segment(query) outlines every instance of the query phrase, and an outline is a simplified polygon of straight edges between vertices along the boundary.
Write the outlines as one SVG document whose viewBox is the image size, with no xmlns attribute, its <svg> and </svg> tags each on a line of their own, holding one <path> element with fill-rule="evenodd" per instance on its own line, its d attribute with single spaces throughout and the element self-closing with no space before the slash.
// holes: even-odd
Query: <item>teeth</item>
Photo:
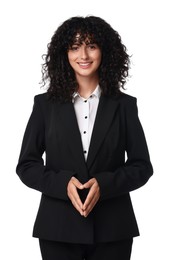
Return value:
<svg viewBox="0 0 171 260">
<path fill-rule="evenodd" d="M 91 63 L 79 63 L 79 65 L 84 66 L 86 66 L 90 64 Z"/>
</svg>

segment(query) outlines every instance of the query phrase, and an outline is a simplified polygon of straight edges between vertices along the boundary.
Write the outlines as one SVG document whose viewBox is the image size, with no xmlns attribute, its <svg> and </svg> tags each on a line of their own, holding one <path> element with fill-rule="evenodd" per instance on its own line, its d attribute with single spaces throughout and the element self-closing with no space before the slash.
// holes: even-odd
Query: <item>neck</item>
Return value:
<svg viewBox="0 0 171 260">
<path fill-rule="evenodd" d="M 78 92 L 80 95 L 81 96 L 85 98 L 88 98 L 96 88 L 99 82 L 98 77 L 96 78 L 91 78 L 83 77 L 85 78 L 81 78 L 81 80 L 77 78 L 78 86 L 79 84 L 78 91 Z"/>
</svg>

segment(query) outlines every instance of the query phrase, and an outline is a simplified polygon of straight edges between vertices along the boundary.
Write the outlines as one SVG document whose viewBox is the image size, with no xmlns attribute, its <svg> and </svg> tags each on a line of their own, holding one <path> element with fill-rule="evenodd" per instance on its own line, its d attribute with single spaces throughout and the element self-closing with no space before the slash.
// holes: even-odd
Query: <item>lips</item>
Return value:
<svg viewBox="0 0 171 260">
<path fill-rule="evenodd" d="M 93 62 L 83 62 L 85 63 L 81 62 L 78 62 L 78 65 L 82 68 L 89 68 L 92 63 Z"/>
</svg>

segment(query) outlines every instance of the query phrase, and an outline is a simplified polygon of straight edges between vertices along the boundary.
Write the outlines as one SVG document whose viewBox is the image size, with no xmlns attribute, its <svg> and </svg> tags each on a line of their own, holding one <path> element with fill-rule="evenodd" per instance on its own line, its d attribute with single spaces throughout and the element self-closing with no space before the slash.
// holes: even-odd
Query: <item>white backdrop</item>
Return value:
<svg viewBox="0 0 171 260">
<path fill-rule="evenodd" d="M 95 0 L 78 1 L 32 0 L 27 1 L 17 0 L 6 0 L 0 2 L 0 46 L 1 97 L 0 102 L 0 156 L 1 160 L 0 205 L 0 259 L 7 260 L 15 259 L 20 260 L 41 259 L 37 238 L 32 238 L 32 229 L 40 199 L 40 193 L 30 189 L 23 185 L 15 173 L 15 169 L 17 162 L 24 130 L 32 109 L 34 95 L 43 92 L 39 84 L 41 77 L 41 55 L 46 52 L 46 46 L 57 27 L 65 20 L 72 16 L 93 14 L 101 17 L 111 24 L 120 34 L 132 57 L 131 77 L 127 85 L 127 93 L 137 97 L 138 99 L 139 114 L 146 136 L 155 173 L 146 186 L 131 193 L 133 203 L 141 234 L 134 242 L 132 260 L 171 260 L 170 242 L 171 224 L 170 154 L 171 141 L 170 136 L 171 131 L 170 116 L 170 66 L 171 54 L 170 50 L 171 42 L 170 28 L 171 20 L 170 15 L 169 0 L 141 0 L 121 0 L 117 1 L 107 0 L 103 1 Z"/>
</svg>

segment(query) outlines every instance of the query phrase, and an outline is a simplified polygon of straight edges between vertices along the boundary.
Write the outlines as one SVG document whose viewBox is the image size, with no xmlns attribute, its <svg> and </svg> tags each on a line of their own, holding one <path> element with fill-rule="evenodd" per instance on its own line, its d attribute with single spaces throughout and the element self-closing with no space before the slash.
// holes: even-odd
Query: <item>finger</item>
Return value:
<svg viewBox="0 0 171 260">
<path fill-rule="evenodd" d="M 87 207 L 85 211 L 84 209 L 84 217 L 87 217 L 89 214 L 93 209 L 97 203 L 99 199 L 99 195 L 97 191 L 97 195 L 96 193 L 95 195 L 88 206 Z"/>
<path fill-rule="evenodd" d="M 99 193 L 98 197 L 100 195 L 99 188 L 99 186 L 95 183 L 90 189 L 90 190 L 85 201 L 83 206 L 83 210 L 86 210 L 88 206 L 95 197 L 96 192 L 98 195 Z"/>
<path fill-rule="evenodd" d="M 81 200 L 77 191 L 77 189 L 75 185 L 72 181 L 71 179 L 70 182 L 68 184 L 67 190 L 68 196 L 75 208 L 78 210 L 78 206 L 80 209 L 82 213 L 82 211 L 83 205 Z"/>
<path fill-rule="evenodd" d="M 94 191 L 90 190 L 85 201 L 83 206 L 83 210 L 86 210 L 88 206 L 91 202 L 95 194 Z"/>
<path fill-rule="evenodd" d="M 79 189 L 83 189 L 83 185 L 77 178 L 73 177 L 72 176 L 71 180 L 75 186 Z"/>
<path fill-rule="evenodd" d="M 94 183 L 93 179 L 90 179 L 89 181 L 84 184 L 83 183 L 83 188 L 91 188 Z"/>
<path fill-rule="evenodd" d="M 69 191 L 68 191 L 70 199 L 71 197 L 72 199 L 75 203 L 76 204 L 80 207 L 81 210 L 83 207 L 82 201 L 81 200 L 77 191 L 77 188 L 73 185 L 75 184 L 71 184 L 70 188 L 69 186 Z"/>
<path fill-rule="evenodd" d="M 83 211 L 81 206 L 80 208 L 80 205 L 76 199 L 75 201 L 75 198 L 71 195 L 70 199 L 75 209 L 83 216 Z"/>
</svg>

